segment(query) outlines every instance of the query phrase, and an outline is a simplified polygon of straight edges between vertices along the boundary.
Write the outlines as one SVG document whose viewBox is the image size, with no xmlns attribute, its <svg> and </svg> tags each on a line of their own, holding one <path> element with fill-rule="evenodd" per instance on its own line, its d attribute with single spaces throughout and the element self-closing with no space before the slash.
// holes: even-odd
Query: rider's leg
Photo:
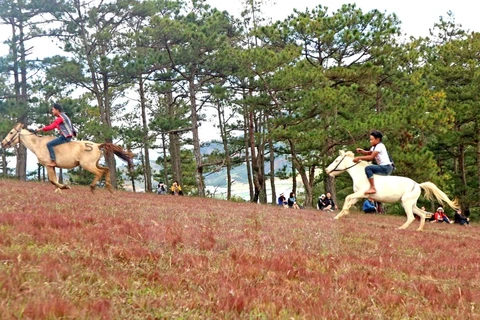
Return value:
<svg viewBox="0 0 480 320">
<path fill-rule="evenodd" d="M 56 155 L 55 157 L 54 147 L 61 144 L 68 142 L 72 139 L 70 138 L 66 138 L 62 135 L 60 135 L 60 136 L 54 139 L 47 143 L 47 148 L 49 152 L 51 161 L 51 163 L 47 165 L 52 167 L 57 166 L 56 161 Z"/>
<path fill-rule="evenodd" d="M 366 167 L 365 168 L 365 172 L 367 176 L 368 180 L 370 184 L 370 188 L 364 193 L 367 194 L 372 194 L 376 193 L 376 190 L 373 176 L 376 171 L 377 171 L 375 167 L 379 167 L 374 165 L 370 165 Z"/>
<path fill-rule="evenodd" d="M 364 193 L 367 194 L 372 194 L 376 193 L 376 190 L 374 180 L 374 174 L 385 175 L 389 175 L 392 171 L 392 166 L 369 165 L 369 166 L 365 167 L 365 172 L 369 181 L 370 185 L 370 188 Z"/>
</svg>

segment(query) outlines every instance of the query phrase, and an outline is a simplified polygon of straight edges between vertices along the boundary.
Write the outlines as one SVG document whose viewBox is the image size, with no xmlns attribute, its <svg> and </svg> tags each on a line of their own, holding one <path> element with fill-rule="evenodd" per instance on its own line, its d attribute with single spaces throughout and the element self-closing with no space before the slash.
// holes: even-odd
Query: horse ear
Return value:
<svg viewBox="0 0 480 320">
<path fill-rule="evenodd" d="M 344 150 L 340 150 L 339 152 L 340 156 L 344 156 L 345 152 Z"/>
</svg>

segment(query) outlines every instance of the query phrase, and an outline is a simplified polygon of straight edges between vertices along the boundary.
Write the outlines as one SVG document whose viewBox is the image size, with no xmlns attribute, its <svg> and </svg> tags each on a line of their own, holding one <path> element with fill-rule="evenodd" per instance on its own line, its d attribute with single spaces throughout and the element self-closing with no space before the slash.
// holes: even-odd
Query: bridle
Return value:
<svg viewBox="0 0 480 320">
<path fill-rule="evenodd" d="M 17 137 L 18 136 L 20 142 L 20 133 L 22 129 L 22 128 L 18 129 L 14 129 L 16 130 L 16 133 L 12 136 L 10 140 L 5 143 L 8 147 L 11 147 L 12 145 L 12 143 Z"/>
<path fill-rule="evenodd" d="M 342 169 L 337 169 L 340 164 L 341 164 L 344 159 L 345 159 L 346 155 L 345 154 L 342 158 L 337 164 L 333 170 L 329 171 L 329 173 L 337 171 L 344 172 L 342 171 L 346 171 L 351 168 L 359 164 L 361 162 L 357 162 L 350 166 L 346 168 Z"/>
<path fill-rule="evenodd" d="M 16 130 L 16 131 L 14 135 L 5 143 L 6 146 L 11 147 L 12 147 L 12 143 L 17 137 L 17 135 L 19 139 L 19 143 L 21 142 L 20 140 L 21 134 L 22 136 L 21 132 L 23 128 L 21 126 L 20 129 L 13 128 Z M 35 134 L 31 132 L 30 134 Z"/>
</svg>

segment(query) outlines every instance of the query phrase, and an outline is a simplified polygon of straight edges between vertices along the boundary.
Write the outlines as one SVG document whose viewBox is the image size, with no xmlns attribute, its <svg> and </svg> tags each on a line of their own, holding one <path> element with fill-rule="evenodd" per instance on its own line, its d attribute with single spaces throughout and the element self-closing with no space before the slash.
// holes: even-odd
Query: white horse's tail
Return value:
<svg viewBox="0 0 480 320">
<path fill-rule="evenodd" d="M 447 204 L 453 209 L 456 210 L 460 208 L 460 207 L 456 199 L 452 201 L 448 197 L 445 193 L 438 188 L 434 183 L 430 182 L 425 182 L 418 185 L 425 191 L 425 197 L 429 200 L 433 201 L 434 197 L 441 203 L 445 202 Z"/>
</svg>

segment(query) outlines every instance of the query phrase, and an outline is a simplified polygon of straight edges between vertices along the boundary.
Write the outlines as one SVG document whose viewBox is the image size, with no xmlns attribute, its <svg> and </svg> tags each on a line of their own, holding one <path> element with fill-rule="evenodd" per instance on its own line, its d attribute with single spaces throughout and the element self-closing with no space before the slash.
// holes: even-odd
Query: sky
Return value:
<svg viewBox="0 0 480 320">
<path fill-rule="evenodd" d="M 440 16 L 446 16 L 449 10 L 454 13 L 456 23 L 461 24 L 464 29 L 480 32 L 480 25 L 478 16 L 480 7 L 480 2 L 469 0 L 451 0 L 449 1 L 441 0 L 361 0 L 354 1 L 324 0 L 267 0 L 268 4 L 263 7 L 264 15 L 273 19 L 273 21 L 285 19 L 289 15 L 293 13 L 294 7 L 298 10 L 303 11 L 307 8 L 311 9 L 319 5 L 326 7 L 330 10 L 335 11 L 340 8 L 343 4 L 354 3 L 365 12 L 375 9 L 390 14 L 394 12 L 402 23 L 402 30 L 408 36 L 427 36 L 434 23 L 438 22 Z M 226 10 L 234 15 L 239 15 L 242 9 L 242 3 L 245 0 L 207 0 L 208 4 L 221 10 Z"/>
</svg>

